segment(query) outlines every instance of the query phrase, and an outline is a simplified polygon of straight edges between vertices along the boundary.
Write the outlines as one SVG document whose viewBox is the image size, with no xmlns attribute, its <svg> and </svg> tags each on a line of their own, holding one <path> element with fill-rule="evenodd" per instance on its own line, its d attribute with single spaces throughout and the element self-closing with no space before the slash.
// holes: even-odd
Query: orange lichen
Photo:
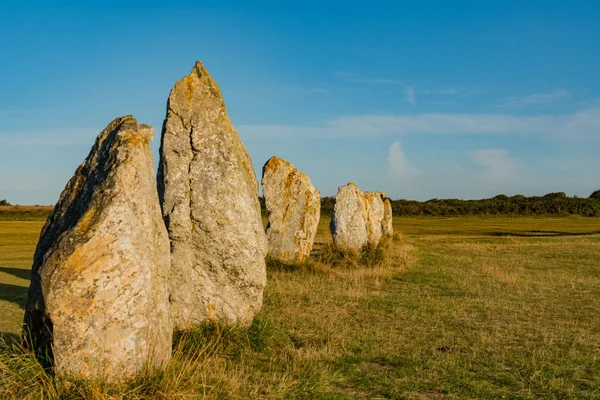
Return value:
<svg viewBox="0 0 600 400">
<path fill-rule="evenodd" d="M 184 78 L 185 82 L 184 81 L 185 85 L 184 94 L 186 98 L 188 104 L 188 108 L 191 107 L 191 104 L 193 97 L 195 86 L 195 81 L 194 76 L 190 75 L 189 75 Z"/>
<path fill-rule="evenodd" d="M 83 235 L 87 234 L 91 228 L 92 223 L 96 218 L 96 209 L 92 206 L 91 205 L 89 209 L 83 215 L 79 220 L 75 228 L 77 232 Z"/>
<path fill-rule="evenodd" d="M 134 131 L 130 131 L 122 135 L 122 138 L 124 142 L 130 144 L 130 145 L 135 146 L 139 144 L 144 144 L 148 143 L 148 141 L 146 137 Z"/>
<path fill-rule="evenodd" d="M 284 166 L 290 166 L 290 163 L 289 163 L 282 159 L 276 156 L 272 156 L 264 167 L 265 172 L 275 172 L 279 167 Z"/>
</svg>

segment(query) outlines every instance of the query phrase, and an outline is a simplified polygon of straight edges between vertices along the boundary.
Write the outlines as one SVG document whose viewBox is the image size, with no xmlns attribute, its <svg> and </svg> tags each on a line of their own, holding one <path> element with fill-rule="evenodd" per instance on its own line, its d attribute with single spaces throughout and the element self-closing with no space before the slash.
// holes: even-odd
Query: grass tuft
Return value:
<svg viewBox="0 0 600 400">
<path fill-rule="evenodd" d="M 393 240 L 399 241 L 395 235 L 393 238 L 383 238 L 377 246 L 373 246 L 369 244 L 365 245 L 360 251 L 353 251 L 336 246 L 330 242 L 323 245 L 317 257 L 317 261 L 322 264 L 329 265 L 336 268 L 354 269 L 367 267 L 372 268 L 384 262 L 386 258 L 386 253 L 390 246 L 390 242 Z"/>
</svg>

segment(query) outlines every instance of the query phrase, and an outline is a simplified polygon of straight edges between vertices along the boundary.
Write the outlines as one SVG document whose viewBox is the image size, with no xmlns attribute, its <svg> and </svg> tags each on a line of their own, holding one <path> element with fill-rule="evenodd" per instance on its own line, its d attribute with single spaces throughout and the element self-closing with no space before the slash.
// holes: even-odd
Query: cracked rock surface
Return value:
<svg viewBox="0 0 600 400">
<path fill-rule="evenodd" d="M 167 114 L 163 126 L 158 177 L 158 185 L 163 214 L 171 242 L 171 261 L 170 290 L 171 314 L 176 327 L 182 329 L 193 327 L 207 320 L 217 320 L 230 324 L 248 325 L 262 306 L 263 291 L 266 283 L 266 263 L 267 241 L 262 223 L 258 195 L 258 184 L 250 158 L 239 136 L 228 117 L 219 87 L 202 64 L 197 61 L 191 73 L 177 82 L 172 89 L 168 101 Z"/>
<path fill-rule="evenodd" d="M 138 123 L 132 115 L 113 120 L 100 134 L 86 159 L 68 183 L 43 229 L 35 252 L 25 317 L 25 331 L 30 333 L 28 342 L 40 356 L 53 352 L 55 373 L 80 378 L 115 381 L 134 376 L 147 367 L 160 368 L 167 363 L 171 356 L 172 327 L 168 313 L 169 240 L 161 214 L 155 182 L 152 153 L 148 143 L 153 137 L 153 128 Z"/>
<path fill-rule="evenodd" d="M 315 189 L 309 178 L 292 164 L 276 156 L 270 158 L 263 168 L 262 185 L 268 216 L 267 234 L 269 254 L 273 257 L 283 261 L 301 263 L 310 255 L 319 223 L 321 198 L 319 191 Z"/>
</svg>

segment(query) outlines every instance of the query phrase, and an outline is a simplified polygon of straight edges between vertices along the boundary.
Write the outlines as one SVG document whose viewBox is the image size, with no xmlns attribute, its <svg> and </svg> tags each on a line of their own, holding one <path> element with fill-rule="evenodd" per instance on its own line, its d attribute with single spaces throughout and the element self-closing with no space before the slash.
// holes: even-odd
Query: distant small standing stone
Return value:
<svg viewBox="0 0 600 400">
<path fill-rule="evenodd" d="M 98 137 L 89 155 L 68 183 L 43 229 L 35 252 L 24 324 L 26 340 L 39 354 L 53 353 L 56 374 L 79 378 L 117 381 L 134 376 L 147 367 L 162 368 L 171 356 L 172 328 L 168 312 L 169 240 L 161 214 L 155 180 L 152 152 L 148 143 L 154 135 L 151 126 L 138 124 L 133 115 L 113 120 Z"/>
<path fill-rule="evenodd" d="M 354 183 L 349 183 L 345 186 L 339 187 L 330 225 L 330 229 L 332 236 L 334 245 L 341 248 L 352 251 L 358 251 L 368 243 L 369 237 L 367 226 L 367 212 L 364 195 Z"/>
<path fill-rule="evenodd" d="M 386 193 L 378 192 L 365 192 L 364 195 L 367 212 L 366 213 L 367 220 L 366 222 L 368 234 L 368 243 L 375 248 L 379 243 L 383 235 L 383 228 L 382 224 L 384 219 L 384 214 L 385 210 L 384 206 L 383 197 Z"/>
<path fill-rule="evenodd" d="M 290 163 L 276 156 L 270 158 L 263 168 L 262 185 L 269 220 L 267 230 L 267 234 L 270 256 L 288 262 L 302 262 L 310 255 L 316 234 L 320 216 L 320 192 L 314 188 L 309 178 Z"/>
</svg>

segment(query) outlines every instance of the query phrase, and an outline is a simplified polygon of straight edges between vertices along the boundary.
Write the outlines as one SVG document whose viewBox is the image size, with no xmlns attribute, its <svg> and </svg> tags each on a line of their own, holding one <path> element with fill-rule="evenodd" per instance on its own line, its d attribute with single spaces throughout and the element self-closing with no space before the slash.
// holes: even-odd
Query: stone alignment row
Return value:
<svg viewBox="0 0 600 400">
<path fill-rule="evenodd" d="M 170 93 L 162 131 L 158 177 L 154 177 L 153 157 L 148 143 L 153 137 L 153 129 L 130 116 L 115 119 L 101 132 L 87 157 L 67 184 L 43 229 L 35 252 L 24 322 L 24 340 L 43 359 L 51 358 L 56 374 L 79 378 L 118 381 L 130 378 L 149 368 L 161 369 L 170 361 L 173 329 L 189 329 L 211 320 L 248 326 L 261 308 L 266 278 L 266 253 L 287 262 L 301 263 L 310 255 L 320 217 L 320 194 L 308 177 L 291 164 L 274 156 L 264 165 L 262 182 L 269 218 L 266 235 L 262 224 L 258 194 L 258 184 L 250 158 L 226 111 L 219 87 L 201 63 L 197 62 L 191 72 L 176 83 Z M 338 246 L 357 250 L 368 244 L 376 247 L 382 236 L 392 234 L 390 201 L 382 201 L 383 193 L 362 192 L 352 183 L 339 189 L 331 225 L 334 243 Z"/>
</svg>

